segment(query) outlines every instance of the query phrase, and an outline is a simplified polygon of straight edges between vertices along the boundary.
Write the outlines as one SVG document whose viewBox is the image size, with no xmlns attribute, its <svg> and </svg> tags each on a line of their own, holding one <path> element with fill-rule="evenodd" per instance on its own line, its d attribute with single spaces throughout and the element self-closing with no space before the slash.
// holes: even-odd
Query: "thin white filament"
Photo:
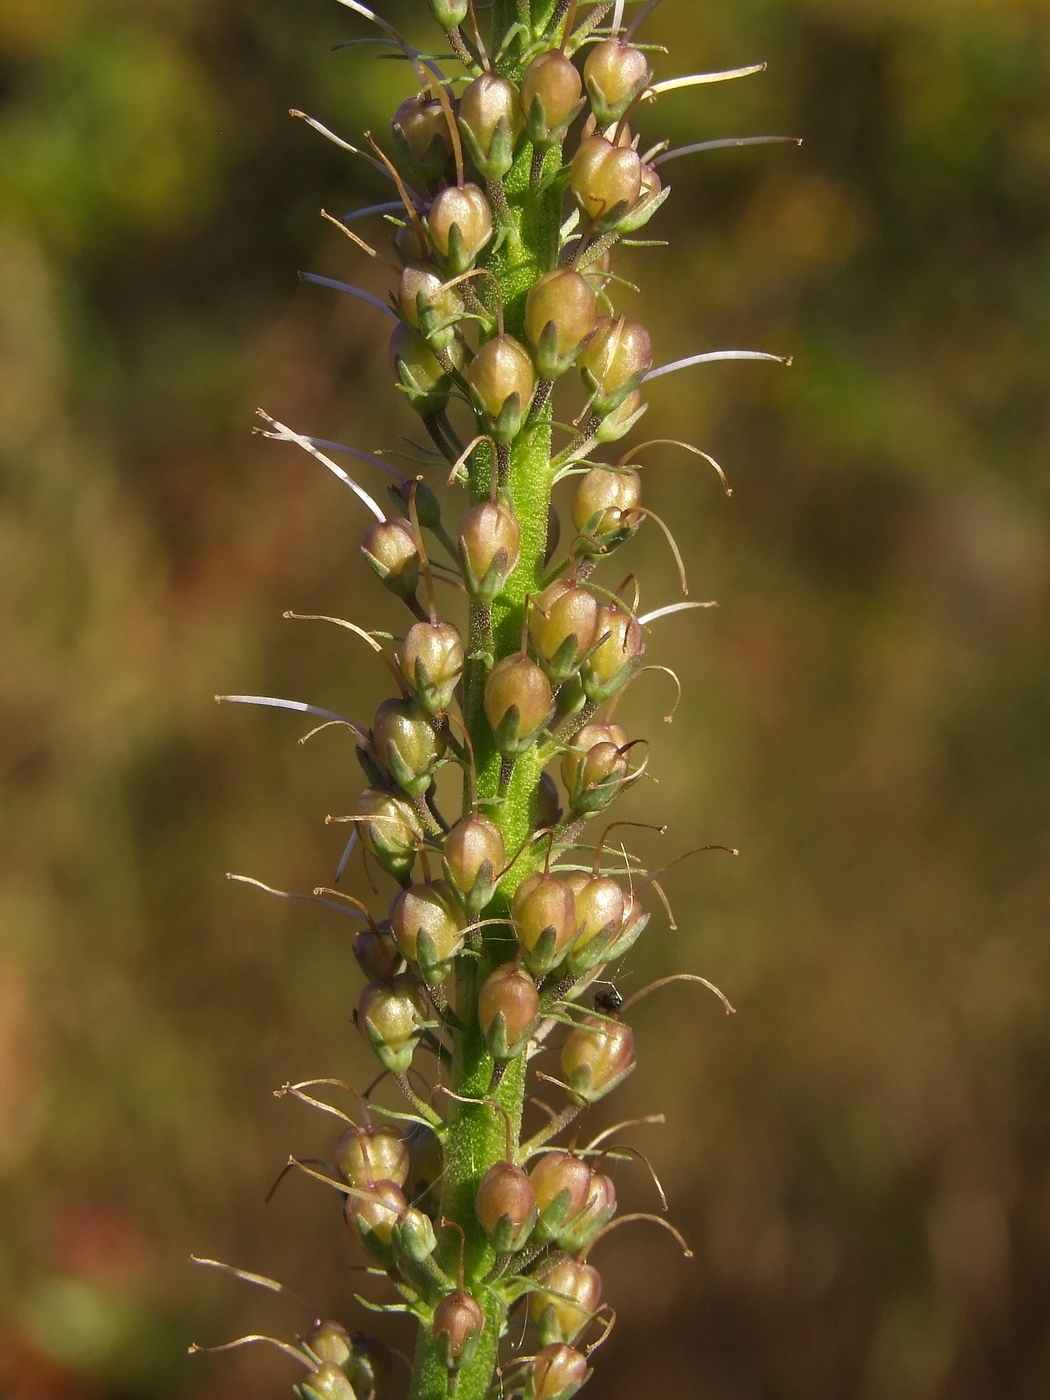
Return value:
<svg viewBox="0 0 1050 1400">
<path fill-rule="evenodd" d="M 643 378 L 643 382 L 647 382 L 678 370 L 700 364 L 732 360 L 749 360 L 772 361 L 787 365 L 792 364 L 792 358 L 762 352 L 743 350 L 723 350 L 725 351 L 709 352 L 688 357 L 650 371 Z"/>
<path fill-rule="evenodd" d="M 299 275 L 300 279 L 321 286 L 352 296 L 376 308 L 396 321 L 400 319 L 391 307 L 370 293 L 346 283 L 317 274 L 301 271 Z"/>
<path fill-rule="evenodd" d="M 637 619 L 640 626 L 645 626 L 662 617 L 688 610 L 713 608 L 718 606 L 717 601 L 687 601 L 668 605 L 645 614 Z"/>
<path fill-rule="evenodd" d="M 317 460 L 353 491 L 380 522 L 385 522 L 386 517 L 372 496 L 355 482 L 346 472 L 313 445 L 309 439 L 295 432 L 258 408 L 257 413 L 276 430 L 273 436 L 278 440 L 293 442 Z"/>
<path fill-rule="evenodd" d="M 673 79 L 663 80 L 653 85 L 649 90 L 654 96 L 683 88 L 699 85 L 731 80 L 765 71 L 768 65 L 764 62 L 735 69 L 689 75 Z"/>
</svg>

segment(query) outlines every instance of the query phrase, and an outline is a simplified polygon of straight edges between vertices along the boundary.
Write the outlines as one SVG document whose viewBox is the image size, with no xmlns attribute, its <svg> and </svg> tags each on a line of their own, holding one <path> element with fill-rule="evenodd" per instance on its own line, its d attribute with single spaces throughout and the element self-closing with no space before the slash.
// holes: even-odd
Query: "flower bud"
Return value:
<svg viewBox="0 0 1050 1400">
<path fill-rule="evenodd" d="M 608 960 L 604 951 L 621 932 L 626 905 L 624 891 L 616 880 L 610 876 L 593 876 L 577 873 L 567 877 L 574 888 L 578 929 L 567 963 L 569 971 L 575 976 Z"/>
<path fill-rule="evenodd" d="M 614 442 L 625 436 L 632 429 L 647 410 L 648 406 L 639 389 L 635 388 L 630 391 L 620 404 L 603 418 L 594 433 L 595 441 L 602 444 Z"/>
<path fill-rule="evenodd" d="M 456 627 L 450 623 L 421 621 L 413 625 L 395 653 L 395 658 L 407 686 L 427 714 L 433 715 L 447 710 L 462 675 L 465 659 L 463 641 Z"/>
<path fill-rule="evenodd" d="M 565 372 L 574 363 L 585 341 L 597 324 L 597 297 L 589 282 L 573 268 L 560 266 L 538 278 L 528 293 L 525 311 L 525 328 L 527 339 L 535 354 L 539 375 L 545 379 L 553 379 Z"/>
<path fill-rule="evenodd" d="M 374 752 L 399 787 L 411 797 L 422 796 L 432 784 L 434 774 L 445 751 L 445 742 L 419 707 L 412 702 L 398 699 L 388 699 L 380 704 L 376 712 L 371 733 Z"/>
<path fill-rule="evenodd" d="M 575 814 L 590 816 L 605 809 L 622 790 L 629 777 L 629 765 L 623 750 L 628 742 L 627 731 L 620 725 L 607 721 L 589 723 L 579 730 L 572 740 L 572 747 L 562 756 L 561 775 L 569 796 L 570 810 Z"/>
<path fill-rule="evenodd" d="M 384 982 L 392 980 L 401 959 L 388 921 L 383 921 L 379 925 L 361 930 L 355 936 L 353 944 L 353 954 L 359 966 L 369 980 Z"/>
<path fill-rule="evenodd" d="M 584 1103 L 593 1103 L 617 1086 L 634 1068 L 634 1037 L 630 1027 L 625 1022 L 589 1015 L 569 1032 L 561 1050 L 561 1069 L 576 1101 Z"/>
<path fill-rule="evenodd" d="M 507 1161 L 497 1161 L 482 1178 L 475 1197 L 475 1213 L 494 1248 L 501 1253 L 516 1252 L 525 1246 L 536 1220 L 538 1211 L 531 1183 L 523 1169 Z"/>
<path fill-rule="evenodd" d="M 584 78 L 593 112 L 598 124 L 604 127 L 620 120 L 636 97 L 650 84 L 651 76 L 646 55 L 640 50 L 625 44 L 613 37 L 595 44 L 589 51 L 584 67 Z"/>
<path fill-rule="evenodd" d="M 433 1255 L 437 1247 L 437 1239 L 432 1221 L 423 1211 L 415 1207 L 408 1207 L 399 1218 L 392 1231 L 392 1242 L 398 1255 L 411 1264 L 422 1264 Z"/>
<path fill-rule="evenodd" d="M 465 918 L 448 885 L 443 880 L 413 885 L 396 896 L 391 913 L 391 922 L 400 952 L 410 961 L 418 965 L 425 981 L 432 987 L 441 983 L 451 970 L 452 961 L 464 944 Z"/>
<path fill-rule="evenodd" d="M 512 914 L 518 926 L 517 931 L 526 966 L 537 977 L 545 975 L 561 962 L 576 932 L 577 924 L 574 895 L 568 882 L 557 876 L 535 872 L 523 880 L 512 899 Z"/>
<path fill-rule="evenodd" d="M 393 516 L 383 521 L 376 520 L 366 529 L 362 544 L 362 550 L 369 564 L 385 586 L 397 595 L 406 598 L 414 595 L 418 585 L 420 566 L 420 557 L 414 529 L 409 521 L 399 516 Z"/>
<path fill-rule="evenodd" d="M 442 189 L 432 201 L 426 220 L 431 243 L 437 255 L 453 275 L 458 275 L 472 268 L 478 255 L 492 237 L 493 226 L 491 209 L 482 190 L 476 184 L 468 183 L 462 186 L 454 185 Z"/>
<path fill-rule="evenodd" d="M 347 1331 L 340 1323 L 330 1320 L 321 1320 L 310 1328 L 303 1340 L 303 1346 L 313 1360 L 320 1364 L 327 1362 L 341 1369 L 353 1357 L 353 1344 Z"/>
<path fill-rule="evenodd" d="M 641 494 L 641 478 L 639 473 L 631 469 L 614 469 L 600 466 L 593 468 L 580 478 L 572 502 L 572 520 L 582 537 L 581 544 L 586 553 L 594 555 L 608 553 L 633 535 L 643 518 L 638 510 Z"/>
<path fill-rule="evenodd" d="M 621 235 L 631 235 L 646 225 L 670 194 L 670 187 L 663 187 L 658 173 L 653 165 L 643 163 L 641 170 L 641 187 L 639 200 L 618 225 L 617 232 Z"/>
<path fill-rule="evenodd" d="M 431 1331 L 437 1351 L 447 1369 L 453 1371 L 470 1362 L 485 1324 L 484 1314 L 479 1304 L 465 1291 L 456 1289 L 441 1299 L 434 1312 Z"/>
<path fill-rule="evenodd" d="M 487 180 L 500 179 L 510 169 L 514 159 L 514 148 L 522 123 L 518 91 L 510 81 L 487 70 L 470 82 L 461 95 L 458 110 L 459 126 L 472 161 L 479 172 Z"/>
<path fill-rule="evenodd" d="M 345 1198 L 344 1215 L 353 1235 L 369 1254 L 386 1264 L 392 1257 L 391 1243 L 393 1228 L 408 1205 L 401 1189 L 393 1181 L 379 1181 L 374 1186 L 356 1189 Z"/>
<path fill-rule="evenodd" d="M 538 737 L 553 709 L 553 695 L 549 681 L 540 668 L 527 658 L 516 654 L 497 662 L 487 677 L 484 694 L 485 712 L 494 733 L 497 747 L 503 756 L 512 757 L 527 750 Z"/>
<path fill-rule="evenodd" d="M 559 578 L 533 600 L 529 621 L 530 640 L 538 661 L 553 684 L 562 684 L 578 671 L 585 655 L 599 639 L 599 604 L 597 598 L 583 586 Z"/>
<path fill-rule="evenodd" d="M 455 339 L 455 322 L 463 310 L 463 303 L 457 288 L 449 288 L 433 264 L 424 260 L 416 260 L 406 265 L 400 276 L 397 295 L 398 304 L 403 320 L 421 333 L 431 350 L 441 350 L 450 346 Z M 417 511 L 419 506 L 419 493 L 417 489 Z"/>
<path fill-rule="evenodd" d="M 583 1354 L 564 1344 L 552 1344 L 538 1352 L 530 1365 L 525 1392 L 525 1400 L 569 1400 L 584 1384 L 591 1373 Z"/>
<path fill-rule="evenodd" d="M 612 228 L 638 202 L 641 191 L 641 159 L 632 147 L 615 146 L 603 136 L 593 135 L 581 141 L 570 167 L 570 188 L 581 210 L 600 228 Z"/>
<path fill-rule="evenodd" d="M 575 1339 L 591 1319 L 601 1300 L 602 1284 L 600 1275 L 594 1267 L 570 1257 L 558 1260 L 553 1267 L 541 1276 L 542 1290 L 529 1294 L 528 1315 L 536 1326 L 541 1344 L 570 1343 Z"/>
<path fill-rule="evenodd" d="M 357 1396 L 350 1381 L 337 1365 L 326 1361 L 308 1375 L 306 1379 L 293 1388 L 301 1400 L 357 1400 Z"/>
<path fill-rule="evenodd" d="M 542 148 L 564 138 L 566 129 L 581 107 L 582 79 L 575 65 L 560 51 L 554 50 L 539 54 L 529 65 L 523 76 L 520 94 L 521 109 L 526 118 L 528 135 L 533 144 Z"/>
<path fill-rule="evenodd" d="M 441 411 L 447 404 L 451 388 L 450 377 L 422 336 L 409 324 L 400 321 L 392 333 L 388 353 L 390 364 L 400 386 L 412 407 L 422 416 L 429 417 Z"/>
<path fill-rule="evenodd" d="M 605 638 L 591 652 L 583 672 L 583 683 L 588 699 L 597 705 L 608 699 L 619 690 L 639 664 L 645 649 L 641 626 L 633 615 L 618 604 L 612 603 L 600 607 L 599 635 Z"/>
<path fill-rule="evenodd" d="M 428 1012 L 418 981 L 410 974 L 398 974 L 390 984 L 367 984 L 363 990 L 357 1010 L 357 1025 L 384 1067 L 395 1075 L 407 1072 L 428 1018 Z"/>
<path fill-rule="evenodd" d="M 607 415 L 624 401 L 652 366 L 652 350 L 650 337 L 644 326 L 618 318 L 605 317 L 599 320 L 579 359 L 579 368 L 594 409 L 600 415 Z"/>
<path fill-rule="evenodd" d="M 465 371 L 465 375 L 486 431 L 498 442 L 508 443 L 518 434 L 535 392 L 536 374 L 532 361 L 524 347 L 510 335 L 498 335 L 483 344 Z"/>
<path fill-rule="evenodd" d="M 346 1129 L 337 1141 L 333 1150 L 333 1165 L 350 1185 L 357 1187 L 370 1187 L 379 1181 L 391 1181 L 401 1188 L 406 1184 L 409 1170 L 409 1147 L 394 1124 L 383 1124 L 362 1128 L 352 1125 Z"/>
<path fill-rule="evenodd" d="M 434 17 L 440 26 L 447 30 L 451 29 L 462 23 L 469 11 L 468 0 L 429 0 L 431 10 Z"/>
<path fill-rule="evenodd" d="M 457 539 L 465 584 L 474 601 L 484 604 L 490 603 L 502 589 L 507 579 L 518 563 L 520 552 L 520 529 L 512 510 L 501 500 L 482 501 L 469 509 L 460 520 L 457 530 Z"/>
<path fill-rule="evenodd" d="M 562 1232 L 586 1206 L 590 1189 L 592 1171 L 586 1161 L 567 1151 L 558 1150 L 542 1154 L 529 1174 L 539 1213 L 535 1232 L 537 1240 L 542 1243 L 558 1241 Z"/>
<path fill-rule="evenodd" d="M 439 99 L 416 96 L 407 99 L 399 106 L 392 120 L 392 129 L 395 143 L 408 164 L 420 172 L 427 183 L 435 182 L 444 171 L 452 151 L 452 144 L 446 117 Z"/>
<path fill-rule="evenodd" d="M 445 837 L 443 849 L 443 866 L 446 878 L 461 900 L 469 914 L 476 916 L 491 900 L 505 863 L 505 847 L 499 828 L 485 817 L 471 815 L 454 824 Z"/>
<path fill-rule="evenodd" d="M 539 1016 L 540 1002 L 536 985 L 528 971 L 514 963 L 504 963 L 491 973 L 480 988 L 478 1003 L 478 1019 L 490 1054 L 496 1061 L 506 1061 L 516 1057 L 525 1046 Z"/>
<path fill-rule="evenodd" d="M 583 1209 L 565 1228 L 559 1240 L 560 1247 L 572 1252 L 580 1250 L 592 1241 L 599 1231 L 615 1213 L 617 1205 L 615 1187 L 611 1177 L 596 1172 L 592 1175 L 587 1201 Z"/>
<path fill-rule="evenodd" d="M 414 865 L 418 846 L 424 836 L 417 814 L 409 803 L 389 793 L 370 787 L 364 791 L 358 801 L 355 825 L 363 845 L 374 857 L 386 873 L 399 880 L 409 875 Z"/>
</svg>

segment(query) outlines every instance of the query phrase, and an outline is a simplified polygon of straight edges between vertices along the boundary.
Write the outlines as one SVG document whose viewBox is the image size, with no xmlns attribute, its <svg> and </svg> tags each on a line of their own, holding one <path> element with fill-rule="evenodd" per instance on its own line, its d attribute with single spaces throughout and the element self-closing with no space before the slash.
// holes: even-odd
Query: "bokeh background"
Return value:
<svg viewBox="0 0 1050 1400">
<path fill-rule="evenodd" d="M 670 727 L 659 677 L 635 685 L 621 712 L 651 743 L 654 775 L 633 810 L 672 829 L 639 842 L 654 862 L 704 840 L 739 846 L 739 859 L 709 854 L 668 877 L 679 929 L 658 918 L 619 983 L 624 991 L 668 970 L 699 970 L 727 989 L 738 1015 L 679 985 L 638 1006 L 639 1070 L 593 1123 L 664 1110 L 669 1126 L 639 1130 L 697 1258 L 645 1226 L 611 1235 L 598 1257 L 620 1318 L 591 1389 L 608 1400 L 1035 1400 L 1050 1393 L 1050 669 L 1048 665 L 1050 396 L 1050 10 L 1039 0 L 666 0 L 648 32 L 674 47 L 660 75 L 769 60 L 764 76 L 666 97 L 642 122 L 652 139 L 784 132 L 806 145 L 710 154 L 668 166 L 675 195 L 651 229 L 673 246 L 623 261 L 645 288 L 622 305 L 651 324 L 660 359 L 731 344 L 795 354 L 794 369 L 739 364 L 691 371 L 654 384 L 643 434 L 688 438 L 720 458 L 736 492 L 673 450 L 650 458 L 649 501 L 675 522 L 697 596 L 722 607 L 656 624 L 650 653 L 679 667 L 687 697 Z M 303 1318 L 296 1306 L 187 1263 L 191 1249 L 281 1278 L 318 1309 L 361 1327 L 356 1262 L 328 1193 L 299 1177 L 262 1202 L 288 1152 L 323 1155 L 336 1125 L 270 1093 L 293 1076 L 371 1074 L 348 1015 L 358 988 L 345 921 L 226 884 L 231 868 L 298 890 L 330 878 L 343 838 L 322 817 L 351 808 L 361 780 L 345 739 L 328 732 L 300 749 L 291 716 L 214 706 L 217 690 L 291 694 L 367 717 L 385 682 L 363 648 L 336 630 L 280 618 L 287 607 L 397 627 L 398 615 L 357 554 L 362 512 L 318 466 L 249 434 L 257 403 L 302 430 L 378 448 L 414 426 L 388 383 L 381 317 L 295 279 L 312 267 L 382 291 L 386 277 L 317 218 L 387 197 L 378 177 L 285 115 L 303 106 L 350 137 L 385 125 L 409 85 L 403 66 L 332 45 L 367 31 L 327 0 L 0 0 L 0 380 L 3 867 L 0 900 L 0 1394 L 13 1400 L 209 1400 L 287 1396 L 296 1368 L 266 1348 L 189 1361 L 185 1348 L 259 1330 L 290 1338 Z M 609 571 L 639 571 L 649 607 L 674 598 L 674 572 L 659 536 L 644 531 Z M 655 1202 L 644 1171 L 621 1165 L 617 1189 L 632 1209 Z M 421 38 L 423 0 L 381 7 Z"/>
</svg>

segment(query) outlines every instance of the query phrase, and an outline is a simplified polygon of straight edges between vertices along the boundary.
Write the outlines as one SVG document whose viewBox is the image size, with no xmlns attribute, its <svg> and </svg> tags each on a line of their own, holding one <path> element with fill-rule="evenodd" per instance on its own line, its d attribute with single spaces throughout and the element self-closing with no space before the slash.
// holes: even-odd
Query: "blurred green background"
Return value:
<svg viewBox="0 0 1050 1400">
<path fill-rule="evenodd" d="M 795 367 L 720 365 L 660 380 L 640 436 L 686 437 L 726 465 L 733 500 L 682 452 L 649 457 L 648 500 L 675 523 L 696 596 L 722 607 L 655 624 L 650 654 L 680 668 L 687 695 L 672 727 L 658 676 L 635 685 L 620 712 L 651 741 L 654 776 L 632 810 L 672 828 L 639 844 L 655 863 L 701 840 L 738 845 L 741 857 L 703 856 L 668 877 L 679 931 L 655 917 L 620 990 L 670 970 L 699 970 L 727 989 L 737 1017 L 686 987 L 667 988 L 635 1012 L 641 1067 L 593 1122 L 665 1110 L 669 1126 L 639 1130 L 697 1258 L 642 1225 L 616 1233 L 595 1254 L 620 1319 L 588 1391 L 611 1400 L 1030 1400 L 1050 1394 L 1050 669 L 1048 665 L 1050 396 L 1050 9 L 1037 0 L 665 0 L 648 32 L 674 47 L 659 75 L 769 60 L 764 76 L 665 97 L 640 123 L 651 139 L 787 132 L 806 145 L 696 156 L 667 167 L 675 195 L 651 229 L 673 248 L 623 260 L 645 289 L 621 304 L 652 326 L 660 360 L 730 344 L 795 354 Z M 289 1394 L 295 1366 L 266 1348 L 188 1361 L 184 1348 L 258 1330 L 290 1338 L 303 1318 L 294 1306 L 187 1263 L 191 1249 L 281 1278 L 317 1309 L 366 1326 L 352 1293 L 363 1285 L 333 1198 L 299 1177 L 262 1202 L 288 1152 L 325 1155 L 335 1123 L 270 1094 L 293 1076 L 370 1077 L 370 1061 L 348 1021 L 359 983 L 343 921 L 226 884 L 231 868 L 298 890 L 330 879 L 345 832 L 321 819 L 351 809 L 361 781 L 346 740 L 329 731 L 301 749 L 291 716 L 215 707 L 215 691 L 287 693 L 368 717 L 385 681 L 363 647 L 336 630 L 281 620 L 286 607 L 396 627 L 399 616 L 356 553 L 363 513 L 318 466 L 249 434 L 257 403 L 298 429 L 378 448 L 414 426 L 388 383 L 381 317 L 295 280 L 307 266 L 383 291 L 387 278 L 316 217 L 388 197 L 378 177 L 285 115 L 300 105 L 348 135 L 380 134 L 409 83 L 402 66 L 331 46 L 366 30 L 328 0 L 0 0 L 0 382 L 3 866 L 0 899 L 0 1394 L 12 1400 L 266 1399 Z M 656 531 L 645 531 L 606 572 L 640 571 L 648 607 L 674 599 L 674 571 Z M 627 1208 L 653 1207 L 645 1171 L 621 1165 L 616 1180 Z M 422 39 L 423 0 L 381 7 Z"/>
</svg>

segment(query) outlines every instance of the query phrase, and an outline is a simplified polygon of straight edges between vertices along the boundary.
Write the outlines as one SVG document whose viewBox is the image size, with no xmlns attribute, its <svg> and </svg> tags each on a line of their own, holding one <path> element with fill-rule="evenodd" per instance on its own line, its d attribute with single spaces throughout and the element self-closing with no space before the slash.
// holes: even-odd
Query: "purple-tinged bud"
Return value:
<svg viewBox="0 0 1050 1400">
<path fill-rule="evenodd" d="M 395 898 L 391 913 L 391 921 L 398 947 L 405 958 L 418 965 L 425 981 L 431 986 L 439 985 L 449 973 L 454 959 L 464 944 L 465 917 L 448 885 L 440 880 L 425 884 L 415 884 L 404 890 Z"/>
<path fill-rule="evenodd" d="M 428 1018 L 428 1012 L 419 983 L 412 974 L 398 974 L 390 984 L 367 984 L 363 990 L 358 1006 L 356 1020 L 359 1029 L 385 1068 L 396 1075 L 407 1072 Z"/>
<path fill-rule="evenodd" d="M 506 334 L 496 336 L 482 345 L 465 371 L 465 375 L 485 430 L 498 442 L 508 443 L 518 434 L 535 392 L 536 372 L 529 354 L 517 340 Z"/>
<path fill-rule="evenodd" d="M 303 1400 L 357 1400 L 356 1393 L 351 1383 L 344 1373 L 337 1365 L 326 1361 L 308 1375 L 306 1379 L 292 1389 Z"/>
<path fill-rule="evenodd" d="M 399 880 L 410 874 L 414 864 L 418 847 L 423 838 L 423 831 L 414 808 L 406 801 L 382 790 L 370 788 L 365 789 L 358 801 L 355 822 L 362 844 L 375 858 L 386 873 Z"/>
<path fill-rule="evenodd" d="M 469 12 L 468 0 L 429 0 L 431 11 L 436 21 L 442 28 L 449 30 L 462 23 Z"/>
<path fill-rule="evenodd" d="M 478 815 L 471 815 L 454 824 L 445 837 L 443 848 L 443 866 L 447 880 L 460 898 L 469 914 L 476 916 L 491 900 L 505 863 L 505 846 L 499 829 L 492 821 Z"/>
<path fill-rule="evenodd" d="M 621 119 L 631 104 L 649 84 L 652 76 L 645 53 L 616 39 L 611 38 L 599 42 L 590 49 L 584 67 L 584 79 L 596 121 L 601 126 L 607 126 Z"/>
<path fill-rule="evenodd" d="M 618 318 L 600 318 L 592 335 L 581 353 L 578 364 L 595 412 L 603 416 L 609 414 L 624 401 L 652 366 L 652 349 L 650 337 L 644 326 Z"/>
<path fill-rule="evenodd" d="M 530 1366 L 525 1389 L 525 1400 L 569 1400 L 585 1383 L 591 1373 L 584 1354 L 564 1344 L 552 1344 L 536 1354 Z"/>
<path fill-rule="evenodd" d="M 397 786 L 412 797 L 422 796 L 429 788 L 446 748 L 445 741 L 435 729 L 421 708 L 412 702 L 398 699 L 388 699 L 380 704 L 373 719 L 372 744 L 376 756 L 390 774 Z"/>
<path fill-rule="evenodd" d="M 513 163 L 515 146 L 522 124 L 518 90 L 512 83 L 490 71 L 486 71 L 470 82 L 461 95 L 458 108 L 459 126 L 472 161 L 479 172 L 487 180 L 497 180 L 507 173 Z"/>
<path fill-rule="evenodd" d="M 578 929 L 567 963 L 572 975 L 578 975 L 607 960 L 606 949 L 621 932 L 626 904 L 626 897 L 619 883 L 610 876 L 589 876 L 585 874 L 575 874 L 568 877 L 573 886 L 576 902 Z"/>
<path fill-rule="evenodd" d="M 575 361 L 585 341 L 596 328 L 598 307 L 596 294 L 588 281 L 572 267 L 560 266 L 540 277 L 528 293 L 525 312 L 525 328 L 527 339 L 535 354 L 538 371 L 542 379 L 554 379 L 566 371 Z"/>
<path fill-rule="evenodd" d="M 362 1128 L 352 1125 L 346 1129 L 337 1141 L 333 1150 L 333 1165 L 350 1185 L 361 1188 L 373 1186 L 377 1181 L 391 1181 L 404 1188 L 409 1172 L 409 1148 L 397 1128 L 390 1123 Z"/>
<path fill-rule="evenodd" d="M 453 150 L 447 121 L 440 100 L 415 96 L 407 99 L 399 106 L 392 120 L 392 129 L 395 142 L 400 152 L 407 162 L 421 173 L 428 184 L 442 176 Z"/>
<path fill-rule="evenodd" d="M 303 1347 L 317 1364 L 329 1363 L 341 1369 L 352 1359 L 354 1348 L 349 1333 L 341 1324 L 332 1320 L 321 1320 L 311 1327 L 303 1339 Z"/>
<path fill-rule="evenodd" d="M 574 895 L 571 886 L 561 877 L 535 872 L 525 877 L 518 887 L 512 901 L 512 914 L 517 924 L 517 932 L 524 962 L 529 970 L 537 977 L 546 975 L 562 961 L 575 935 L 577 924 Z"/>
<path fill-rule="evenodd" d="M 507 579 L 517 565 L 520 554 L 520 530 L 517 520 L 509 506 L 499 499 L 477 503 L 464 514 L 457 527 L 457 540 L 464 579 L 468 592 L 474 601 L 483 604 L 490 603 L 502 589 Z"/>
<path fill-rule="evenodd" d="M 485 712 L 494 733 L 497 747 L 504 756 L 513 757 L 525 751 L 536 741 L 553 708 L 553 695 L 549 681 L 540 668 L 528 658 L 515 654 L 496 663 L 486 681 L 484 696 Z"/>
<path fill-rule="evenodd" d="M 490 1054 L 496 1061 L 506 1061 L 516 1057 L 526 1045 L 539 1017 L 540 1001 L 535 983 L 527 970 L 514 963 L 504 963 L 491 973 L 480 988 L 478 1003 L 478 1019 Z"/>
<path fill-rule="evenodd" d="M 541 1275 L 542 1290 L 529 1294 L 528 1315 L 536 1326 L 541 1344 L 571 1343 L 590 1321 L 600 1302 L 602 1289 L 601 1276 L 594 1267 L 571 1257 L 558 1260 L 552 1268 Z"/>
<path fill-rule="evenodd" d="M 606 1175 L 595 1172 L 592 1176 L 586 1205 L 577 1217 L 568 1224 L 559 1241 L 561 1247 L 574 1253 L 588 1245 L 616 1211 L 617 1203 L 614 1182 Z"/>
<path fill-rule="evenodd" d="M 605 809 L 623 789 L 629 778 L 629 766 L 624 750 L 628 742 L 627 732 L 620 725 L 608 721 L 589 723 L 579 730 L 562 759 L 561 772 L 569 798 L 570 809 L 574 814 L 591 816 Z"/>
<path fill-rule="evenodd" d="M 410 597 L 415 594 L 418 584 L 420 568 L 420 557 L 414 530 L 410 522 L 399 516 L 393 516 L 383 521 L 375 521 L 366 529 L 361 548 L 369 564 L 386 587 L 400 597 Z"/>
<path fill-rule="evenodd" d="M 516 1252 L 524 1247 L 536 1222 L 538 1211 L 531 1183 L 523 1169 L 509 1162 L 497 1161 L 482 1178 L 475 1199 L 475 1213 L 493 1246 L 499 1253 Z"/>
<path fill-rule="evenodd" d="M 542 1154 L 529 1174 L 536 1200 L 539 1214 L 535 1231 L 537 1240 L 546 1243 L 559 1240 L 562 1233 L 586 1206 L 590 1190 L 592 1170 L 585 1160 L 563 1149 Z"/>
<path fill-rule="evenodd" d="M 560 51 L 554 50 L 539 54 L 530 64 L 523 76 L 520 94 L 521 108 L 526 118 L 528 135 L 533 144 L 542 148 L 562 139 L 568 126 L 581 108 L 582 79 L 575 65 Z"/>
<path fill-rule="evenodd" d="M 405 1195 L 393 1181 L 379 1181 L 369 1188 L 355 1188 L 354 1192 L 346 1197 L 344 1215 L 353 1235 L 369 1254 L 386 1264 L 392 1258 L 391 1241 L 394 1226 L 407 1207 Z"/>
<path fill-rule="evenodd" d="M 433 715 L 447 710 L 463 672 L 465 657 L 463 641 L 456 627 L 450 623 L 421 621 L 413 625 L 396 651 L 395 658 L 407 686 L 426 713 Z"/>
<path fill-rule="evenodd" d="M 353 946 L 354 956 L 359 966 L 369 980 L 387 983 L 394 977 L 401 959 L 389 923 L 385 920 L 376 926 L 363 929 L 355 935 Z"/>
<path fill-rule="evenodd" d="M 618 691 L 639 665 L 645 649 L 642 629 L 634 615 L 619 605 L 613 603 L 600 606 L 599 635 L 605 638 L 592 651 L 583 670 L 583 686 L 588 699 L 595 704 L 600 704 Z"/>
<path fill-rule="evenodd" d="M 592 469 L 580 478 L 574 494 L 571 511 L 574 525 L 581 535 L 580 543 L 585 553 L 595 555 L 609 553 L 634 534 L 643 518 L 638 509 L 641 496 L 641 478 L 639 473 L 630 468 L 616 469 L 599 466 Z"/>
<path fill-rule="evenodd" d="M 615 146 L 603 136 L 593 135 L 581 141 L 570 167 L 570 188 L 581 209 L 597 227 L 606 228 L 613 226 L 638 203 L 641 191 L 641 159 L 633 147 Z"/>
<path fill-rule="evenodd" d="M 493 225 L 491 209 L 485 195 L 477 185 L 469 183 L 462 186 L 454 185 L 442 189 L 432 201 L 426 221 L 431 243 L 436 254 L 453 275 L 458 275 L 472 268 L 478 255 L 492 237 Z"/>
<path fill-rule="evenodd" d="M 599 636 L 599 602 L 584 586 L 559 578 L 533 600 L 529 620 L 530 641 L 539 663 L 553 684 L 562 684 L 578 671 L 587 652 L 593 647 Z"/>
<path fill-rule="evenodd" d="M 391 336 L 388 355 L 391 367 L 401 388 L 415 411 L 425 417 L 433 416 L 446 406 L 452 386 L 451 378 L 418 331 L 404 322 L 399 322 Z"/>
<path fill-rule="evenodd" d="M 398 307 L 405 322 L 420 332 L 432 350 L 447 349 L 455 339 L 455 321 L 463 312 L 463 302 L 456 288 L 449 288 L 433 263 L 423 260 L 414 260 L 401 271 L 397 294 Z"/>
<path fill-rule="evenodd" d="M 443 1297 L 435 1309 L 431 1329 L 435 1347 L 446 1369 L 454 1371 L 467 1364 L 473 1356 L 485 1324 L 484 1314 L 479 1304 L 465 1291 L 457 1289 Z"/>
<path fill-rule="evenodd" d="M 576 1101 L 583 1103 L 593 1103 L 615 1088 L 634 1068 L 634 1037 L 630 1027 L 624 1021 L 588 1016 L 569 1032 L 561 1050 L 561 1069 Z"/>
</svg>

